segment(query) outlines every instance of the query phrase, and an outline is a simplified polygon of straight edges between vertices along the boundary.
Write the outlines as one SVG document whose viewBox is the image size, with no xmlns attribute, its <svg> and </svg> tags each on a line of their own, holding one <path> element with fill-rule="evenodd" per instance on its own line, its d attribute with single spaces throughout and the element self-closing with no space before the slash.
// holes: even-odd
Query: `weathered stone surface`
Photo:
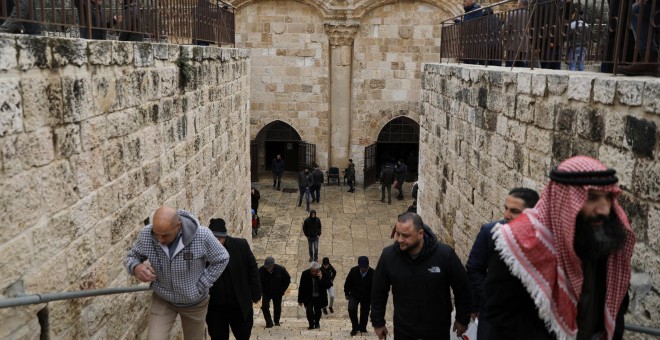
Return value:
<svg viewBox="0 0 660 340">
<path fill-rule="evenodd" d="M 21 131 L 23 126 L 22 103 L 18 78 L 5 78 L 0 81 L 0 94 L 3 94 L 0 98 L 0 137 Z"/>
<path fill-rule="evenodd" d="M 89 40 L 88 42 L 89 56 L 89 60 L 90 64 L 97 65 L 110 65 L 113 60 L 113 55 L 112 51 L 113 47 L 113 41 Z"/>
<path fill-rule="evenodd" d="M 655 122 L 644 119 L 639 119 L 632 116 L 626 116 L 625 123 L 625 135 L 627 143 L 632 146 L 632 150 L 636 155 L 653 159 L 657 142 L 658 128 Z"/>
<path fill-rule="evenodd" d="M 646 112 L 652 112 L 650 113 L 660 114 L 660 81 L 649 81 L 645 82 L 643 100 L 643 107 Z"/>
<path fill-rule="evenodd" d="M 577 125 L 577 129 L 578 135 L 592 141 L 603 141 L 605 134 L 604 111 L 595 109 L 588 107 L 583 107 L 578 110 Z"/>
<path fill-rule="evenodd" d="M 45 126 L 53 126 L 62 122 L 63 116 L 62 87 L 61 80 L 56 77 L 31 77 L 21 79 L 21 95 L 25 98 L 31 98 L 23 102 L 23 110 L 24 126 L 26 131 L 32 131 Z"/>
<path fill-rule="evenodd" d="M 594 102 L 599 102 L 605 104 L 610 105 L 614 104 L 614 100 L 616 92 L 616 79 L 608 78 L 596 78 L 594 82 L 594 97 L 593 95 Z"/>
<path fill-rule="evenodd" d="M 0 55 L 4 56 L 0 60 L 0 70 L 4 71 L 8 70 L 13 69 L 18 65 L 17 61 L 18 55 L 16 48 L 15 41 L 15 35 L 3 34 L 0 37 Z"/>
<path fill-rule="evenodd" d="M 0 246 L 0 250 L 4 255 L 0 260 L 0 266 L 3 274 L 0 278 L 0 289 L 4 290 L 19 279 L 25 268 L 30 268 L 32 263 L 31 254 L 25 250 L 29 249 L 29 239 L 24 235 L 22 235 L 13 240 Z"/>
<path fill-rule="evenodd" d="M 584 102 L 589 102 L 591 98 L 591 93 L 593 80 L 594 80 L 592 76 L 582 76 L 574 75 L 569 78 L 568 87 L 568 98 L 574 100 Z"/>
<path fill-rule="evenodd" d="M 93 93 L 91 87 L 91 81 L 89 76 L 62 76 L 62 98 L 64 105 L 63 118 L 65 123 L 80 122 L 94 113 L 92 101 Z"/>
<path fill-rule="evenodd" d="M 644 83 L 639 81 L 627 80 L 617 80 L 617 96 L 619 100 L 619 103 L 630 106 L 638 106 L 642 104 L 642 95 L 644 87 Z"/>
<path fill-rule="evenodd" d="M 532 75 L 529 73 L 523 72 L 525 73 L 519 73 L 517 79 L 517 92 L 520 94 L 531 94 L 532 92 Z"/>
<path fill-rule="evenodd" d="M 112 58 L 113 64 L 120 65 L 129 65 L 133 62 L 134 58 L 134 46 L 133 48 L 134 43 L 129 42 L 117 41 L 113 41 Z"/>
<path fill-rule="evenodd" d="M 54 133 L 55 158 L 67 158 L 74 154 L 80 153 L 82 149 L 81 145 L 79 124 L 69 124 L 55 128 Z"/>
<path fill-rule="evenodd" d="M 42 128 L 34 132 L 22 134 L 18 136 L 16 147 L 19 156 L 23 164 L 30 166 L 41 166 L 49 163 L 54 160 L 55 156 L 54 150 L 52 129 L 48 128 Z"/>
<path fill-rule="evenodd" d="M 59 67 L 71 64 L 78 66 L 81 66 L 87 63 L 87 54 L 86 52 L 87 40 L 82 39 L 60 38 L 51 38 L 50 43 L 52 54 L 52 67 Z"/>
<path fill-rule="evenodd" d="M 546 89 L 546 75 L 544 74 L 533 74 L 532 77 L 531 90 L 531 94 L 535 96 L 539 96 L 542 97 L 545 95 Z"/>
<path fill-rule="evenodd" d="M 568 87 L 569 78 L 567 75 L 549 74 L 545 76 L 547 76 L 547 86 L 549 94 L 558 95 L 562 95 L 566 91 Z"/>
<path fill-rule="evenodd" d="M 633 192 L 643 198 L 653 200 L 657 200 L 660 195 L 660 163 L 656 161 L 652 161 L 641 159 L 637 161 L 634 171 L 632 187 Z"/>
<path fill-rule="evenodd" d="M 151 43 L 135 43 L 134 46 L 134 54 L 135 66 L 139 67 L 152 66 L 154 63 L 154 51 Z"/>
<path fill-rule="evenodd" d="M 617 172 L 617 176 L 619 179 L 619 184 L 623 187 L 629 190 L 632 189 L 632 178 L 635 161 L 631 153 L 611 146 L 603 145 L 599 151 L 599 160 L 609 167 L 615 169 Z"/>
<path fill-rule="evenodd" d="M 17 38 L 17 45 L 20 49 L 19 60 L 18 58 L 19 67 L 22 71 L 26 71 L 34 67 L 43 68 L 51 67 L 50 66 L 52 59 L 51 50 L 49 46 L 48 46 L 50 39 L 46 37 L 30 35 L 19 35 Z"/>
</svg>

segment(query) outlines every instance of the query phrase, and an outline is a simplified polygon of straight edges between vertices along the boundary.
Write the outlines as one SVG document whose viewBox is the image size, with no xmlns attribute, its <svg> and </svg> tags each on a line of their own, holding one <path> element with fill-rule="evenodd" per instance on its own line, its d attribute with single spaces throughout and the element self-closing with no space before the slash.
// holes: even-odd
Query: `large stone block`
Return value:
<svg viewBox="0 0 660 340">
<path fill-rule="evenodd" d="M 108 138 L 107 134 L 110 133 L 109 126 L 106 115 L 102 115 L 84 120 L 80 125 L 81 139 L 83 150 L 88 151 L 104 144 Z"/>
<path fill-rule="evenodd" d="M 92 91 L 94 98 L 94 102 L 99 114 L 107 113 L 114 109 L 118 105 L 117 100 L 118 102 L 117 86 L 114 72 L 98 72 L 92 75 Z"/>
<path fill-rule="evenodd" d="M 599 152 L 599 160 L 607 166 L 616 170 L 620 185 L 624 188 L 630 190 L 632 187 L 633 170 L 635 167 L 635 160 L 630 152 L 606 145 L 601 145 Z"/>
<path fill-rule="evenodd" d="M 581 107 L 578 109 L 577 128 L 578 135 L 592 141 L 603 141 L 605 134 L 604 112 L 595 108 L 585 107 Z"/>
<path fill-rule="evenodd" d="M 30 251 L 30 243 L 28 237 L 25 235 L 21 235 L 1 245 L 0 250 L 5 255 L 0 258 L 0 268 L 2 268 L 2 274 L 0 277 L 0 288 L 3 292 L 8 287 L 20 279 L 25 269 L 32 267 L 32 257 Z"/>
<path fill-rule="evenodd" d="M 577 113 L 575 108 L 573 106 L 563 105 L 559 105 L 557 108 L 555 124 L 555 130 L 565 132 L 571 134 L 575 133 Z"/>
<path fill-rule="evenodd" d="M 79 76 L 62 76 L 62 97 L 64 105 L 63 119 L 65 123 L 78 122 L 94 114 L 93 99 L 92 101 L 93 94 L 90 77 L 87 75 L 81 75 Z"/>
<path fill-rule="evenodd" d="M 541 128 L 550 130 L 554 128 L 554 124 L 556 115 L 556 104 L 551 102 L 539 101 L 534 107 L 534 112 L 533 119 L 535 125 Z"/>
<path fill-rule="evenodd" d="M 620 111 L 616 110 L 609 110 L 604 113 L 605 123 L 605 142 L 612 145 L 622 148 L 626 149 L 630 149 L 630 146 L 625 139 L 626 121 L 625 116 L 626 118 L 625 112 Z"/>
<path fill-rule="evenodd" d="M 643 107 L 646 112 L 652 112 L 650 113 L 660 114 L 660 82 L 656 79 L 653 81 L 649 81 L 645 82 L 643 100 Z"/>
<path fill-rule="evenodd" d="M 57 159 L 67 158 L 74 154 L 78 154 L 82 151 L 80 135 L 80 127 L 76 124 L 68 124 L 55 128 L 54 133 L 55 155 Z"/>
<path fill-rule="evenodd" d="M 129 65 L 133 62 L 134 56 L 134 49 L 133 47 L 134 43 L 130 42 L 114 41 L 112 51 L 112 58 L 113 64 L 120 65 Z"/>
<path fill-rule="evenodd" d="M 31 166 L 29 167 L 46 165 L 55 159 L 53 140 L 53 135 L 51 129 L 46 127 L 33 132 L 19 135 L 17 140 L 16 147 L 19 156 L 24 165 Z"/>
<path fill-rule="evenodd" d="M 18 153 L 16 149 L 16 143 L 18 138 L 17 134 L 13 136 L 5 137 L 4 139 L 0 139 L 0 143 L 2 159 L 2 169 L 6 177 L 11 177 L 20 173 L 23 171 L 23 166 L 19 157 Z"/>
<path fill-rule="evenodd" d="M 27 77 L 21 79 L 21 94 L 23 98 L 30 98 L 27 100 L 23 101 L 23 114 L 25 130 L 32 131 L 45 126 L 53 126 L 62 122 L 63 117 L 62 84 L 59 77 Z"/>
<path fill-rule="evenodd" d="M 113 41 L 109 40 L 105 41 L 101 40 L 88 40 L 89 58 L 89 62 L 94 65 L 111 65 L 113 60 L 112 59 L 113 55 L 112 51 L 113 45 Z"/>
<path fill-rule="evenodd" d="M 0 35 L 0 55 L 4 56 L 0 60 L 0 70 L 5 71 L 15 69 L 18 64 L 16 56 L 18 55 L 16 47 L 15 35 L 5 34 Z"/>
<path fill-rule="evenodd" d="M 83 39 L 61 38 L 50 38 L 50 42 L 52 53 L 52 67 L 61 67 L 70 64 L 81 66 L 87 63 L 87 40 Z"/>
<path fill-rule="evenodd" d="M 151 43 L 134 43 L 134 54 L 135 66 L 140 67 L 154 66 L 154 51 Z"/>
<path fill-rule="evenodd" d="M 660 162 L 642 159 L 639 159 L 636 164 L 632 178 L 632 188 L 634 193 L 640 197 L 643 198 L 657 201 L 660 196 Z"/>
<path fill-rule="evenodd" d="M 572 75 L 569 79 L 568 86 L 568 98 L 574 100 L 588 103 L 591 99 L 591 95 L 592 85 L 594 78 L 591 76 L 584 76 Z"/>
<path fill-rule="evenodd" d="M 20 49 L 20 53 L 18 57 L 19 68 L 23 71 L 26 71 L 35 67 L 42 68 L 46 68 L 50 67 L 52 59 L 51 50 L 48 45 L 51 38 L 41 36 L 27 35 L 19 35 L 17 38 L 17 44 Z"/>
<path fill-rule="evenodd" d="M 594 82 L 594 102 L 610 105 L 614 104 L 614 102 L 616 91 L 616 79 L 607 77 L 609 78 L 596 78 Z"/>
<path fill-rule="evenodd" d="M 654 159 L 654 153 L 656 149 L 657 142 L 658 128 L 655 122 L 645 119 L 641 119 L 631 116 L 625 116 L 625 135 L 627 143 L 631 146 L 634 153 L 642 157 L 646 157 L 650 159 Z"/>
<path fill-rule="evenodd" d="M 522 72 L 518 73 L 517 80 L 517 93 L 520 94 L 531 94 L 532 92 L 532 73 Z"/>
<path fill-rule="evenodd" d="M 629 106 L 640 106 L 642 103 L 642 95 L 644 88 L 644 82 L 639 80 L 617 80 L 617 96 L 619 100 L 619 103 Z"/>
<path fill-rule="evenodd" d="M 543 97 L 545 96 L 546 88 L 546 75 L 544 74 L 532 74 L 531 95 Z"/>
<path fill-rule="evenodd" d="M 569 81 L 569 76 L 562 74 L 547 74 L 547 88 L 549 93 L 555 95 L 562 95 L 567 90 Z"/>
<path fill-rule="evenodd" d="M 0 137 L 22 131 L 23 126 L 22 100 L 20 91 L 18 78 L 3 78 L 0 82 L 0 109 Z"/>
<path fill-rule="evenodd" d="M 529 125 L 527 128 L 526 141 L 525 145 L 529 148 L 536 151 L 546 155 L 549 155 L 552 149 L 552 131 L 548 130 L 540 129 L 534 126 Z"/>
</svg>

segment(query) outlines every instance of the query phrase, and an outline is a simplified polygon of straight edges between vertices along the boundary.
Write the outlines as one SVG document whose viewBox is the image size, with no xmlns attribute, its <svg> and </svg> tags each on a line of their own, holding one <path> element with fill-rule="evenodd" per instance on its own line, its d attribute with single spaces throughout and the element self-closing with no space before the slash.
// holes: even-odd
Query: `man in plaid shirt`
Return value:
<svg viewBox="0 0 660 340">
<path fill-rule="evenodd" d="M 151 309 L 148 321 L 148 339 L 167 339 L 177 314 L 181 315 L 182 326 L 185 339 L 205 339 L 205 320 L 209 298 L 209 289 L 226 267 L 229 261 L 228 252 L 215 238 L 209 229 L 200 225 L 199 221 L 190 213 L 168 207 L 160 207 L 154 214 L 153 223 L 143 228 L 127 256 L 126 265 L 128 272 L 142 282 L 150 282 L 153 290 Z"/>
</svg>

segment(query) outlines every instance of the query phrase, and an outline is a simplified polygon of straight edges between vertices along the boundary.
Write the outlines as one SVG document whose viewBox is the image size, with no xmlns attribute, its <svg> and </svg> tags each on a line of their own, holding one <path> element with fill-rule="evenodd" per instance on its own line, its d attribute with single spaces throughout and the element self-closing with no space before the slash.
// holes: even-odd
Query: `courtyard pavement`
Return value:
<svg viewBox="0 0 660 340">
<path fill-rule="evenodd" d="M 390 235 L 398 214 L 403 213 L 412 202 L 411 193 L 411 183 L 406 183 L 404 190 L 405 200 L 396 200 L 394 189 L 392 204 L 380 203 L 380 187 L 377 183 L 364 190 L 361 185 L 352 193 L 347 192 L 349 186 L 327 185 L 322 186 L 320 203 L 310 204 L 310 209 L 315 209 L 322 224 L 322 233 L 319 243 L 319 262 L 324 257 L 329 257 L 331 263 L 337 271 L 335 282 L 335 312 L 323 316 L 320 322 L 320 329 L 308 331 L 304 308 L 297 305 L 298 285 L 302 271 L 309 268 L 309 259 L 307 243 L 302 231 L 302 224 L 307 215 L 304 199 L 301 207 L 297 207 L 298 193 L 289 193 L 275 190 L 272 186 L 272 180 L 264 175 L 261 181 L 252 185 L 260 191 L 261 197 L 259 211 L 261 227 L 257 236 L 253 238 L 252 248 L 259 266 L 263 265 L 264 259 L 268 256 L 273 256 L 277 263 L 286 267 L 292 278 L 291 284 L 284 297 L 281 326 L 267 329 L 260 308 L 260 302 L 254 305 L 255 320 L 252 335 L 252 339 L 330 339 L 351 338 L 349 334 L 351 327 L 347 311 L 347 303 L 342 288 L 349 269 L 357 265 L 357 257 L 363 255 L 369 256 L 370 266 L 375 269 L 378 258 L 383 248 L 391 243 Z M 297 189 L 297 181 L 293 177 L 284 179 L 282 188 Z M 392 335 L 391 314 L 392 310 L 390 297 L 387 313 L 388 329 Z M 372 328 L 369 322 L 367 337 L 375 338 Z"/>
</svg>

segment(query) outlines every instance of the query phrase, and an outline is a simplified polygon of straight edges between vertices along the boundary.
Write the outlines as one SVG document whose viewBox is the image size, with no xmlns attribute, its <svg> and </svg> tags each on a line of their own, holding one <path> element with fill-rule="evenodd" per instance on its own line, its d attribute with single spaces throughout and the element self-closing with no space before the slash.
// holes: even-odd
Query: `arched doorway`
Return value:
<svg viewBox="0 0 660 340">
<path fill-rule="evenodd" d="M 290 125 L 282 121 L 276 120 L 263 127 L 251 143 L 251 157 L 252 181 L 258 181 L 258 173 L 261 171 L 271 171 L 271 162 L 279 153 L 285 162 L 285 171 L 292 171 L 296 172 L 300 169 L 301 165 L 305 166 L 315 161 L 315 145 L 304 142 L 297 131 Z"/>
<path fill-rule="evenodd" d="M 369 146 L 365 150 L 365 186 L 375 182 L 385 164 L 389 162 L 394 163 L 400 159 L 408 166 L 408 182 L 417 179 L 419 152 L 419 132 L 420 128 L 419 124 L 412 119 L 404 116 L 400 116 L 387 123 L 381 130 L 378 137 L 377 142 Z"/>
</svg>

